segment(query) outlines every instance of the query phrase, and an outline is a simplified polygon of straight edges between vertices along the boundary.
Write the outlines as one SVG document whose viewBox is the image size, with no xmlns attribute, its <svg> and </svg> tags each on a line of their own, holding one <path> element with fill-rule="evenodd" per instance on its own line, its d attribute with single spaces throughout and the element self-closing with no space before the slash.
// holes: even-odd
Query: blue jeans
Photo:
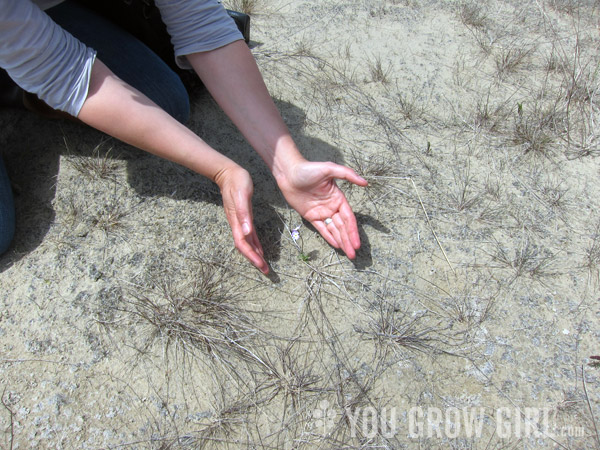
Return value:
<svg viewBox="0 0 600 450">
<path fill-rule="evenodd" d="M 97 57 L 113 71 L 117 76 L 143 93 L 176 119 L 183 123 L 189 119 L 189 99 L 186 89 L 178 75 L 146 46 L 130 34 L 103 18 L 72 1 L 68 0 L 45 11 L 53 20 L 79 40 L 97 51 Z M 7 250 L 13 238 L 15 226 L 15 215 L 12 192 L 4 164 L 0 155 L 0 255 Z"/>
<path fill-rule="evenodd" d="M 8 248 L 14 235 L 15 227 L 15 211 L 13 201 L 13 197 L 10 183 L 3 160 L 0 156 L 0 254 L 4 253 Z"/>
<path fill-rule="evenodd" d="M 186 122 L 189 117 L 189 99 L 186 89 L 178 75 L 161 59 L 142 43 L 134 37 L 109 21 L 73 1 L 68 0 L 45 11 L 53 20 L 83 43 L 97 51 L 97 57 L 113 71 L 117 76 L 143 93 L 180 122 Z"/>
</svg>

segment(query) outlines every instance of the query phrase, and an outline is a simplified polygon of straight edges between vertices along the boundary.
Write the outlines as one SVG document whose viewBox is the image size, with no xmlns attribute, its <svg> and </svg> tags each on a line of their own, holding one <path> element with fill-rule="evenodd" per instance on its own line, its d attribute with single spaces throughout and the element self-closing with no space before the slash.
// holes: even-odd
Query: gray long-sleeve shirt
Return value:
<svg viewBox="0 0 600 450">
<path fill-rule="evenodd" d="M 34 93 L 52 107 L 77 116 L 87 96 L 92 66 L 97 53 L 79 41 L 55 23 L 41 10 L 61 2 L 56 0 L 0 0 L 0 67 L 4 68 L 15 82 L 26 91 Z M 156 0 L 156 4 L 171 36 L 178 64 L 182 67 L 189 67 L 185 55 L 215 49 L 242 38 L 234 22 L 217 0 Z"/>
</svg>

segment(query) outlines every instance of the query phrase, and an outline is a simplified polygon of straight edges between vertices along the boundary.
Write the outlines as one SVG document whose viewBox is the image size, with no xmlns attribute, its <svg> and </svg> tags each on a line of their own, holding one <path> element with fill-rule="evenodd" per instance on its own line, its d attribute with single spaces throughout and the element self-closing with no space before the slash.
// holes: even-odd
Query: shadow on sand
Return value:
<svg viewBox="0 0 600 450">
<path fill-rule="evenodd" d="M 67 153 L 65 141 L 69 143 L 69 151 L 76 155 L 91 156 L 92 150 L 107 137 L 99 132 L 83 125 L 63 120 L 46 120 L 26 111 L 1 110 L 0 121 L 3 130 L 0 136 L 0 145 L 15 195 L 16 221 L 16 234 L 12 246 L 0 259 L 0 272 L 4 271 L 40 245 L 55 219 L 55 212 L 52 205 L 56 191 L 56 180 L 59 173 L 60 157 Z M 192 118 L 188 126 L 212 146 L 250 171 L 255 184 L 254 205 L 255 224 L 269 262 L 278 260 L 281 246 L 281 220 L 274 208 L 284 206 L 285 202 L 267 168 L 230 121 L 206 93 L 200 92 L 193 97 Z M 216 185 L 192 171 L 119 142 L 111 142 L 117 150 L 98 155 L 127 161 L 127 181 L 141 197 L 163 197 L 221 204 L 221 198 Z M 297 107 L 287 102 L 277 102 L 278 106 L 298 145 L 308 159 L 344 163 L 340 150 L 323 141 L 304 134 L 305 113 Z M 371 217 L 358 216 L 362 246 L 354 265 L 361 270 L 371 264 L 370 245 L 361 223 L 374 221 Z"/>
</svg>

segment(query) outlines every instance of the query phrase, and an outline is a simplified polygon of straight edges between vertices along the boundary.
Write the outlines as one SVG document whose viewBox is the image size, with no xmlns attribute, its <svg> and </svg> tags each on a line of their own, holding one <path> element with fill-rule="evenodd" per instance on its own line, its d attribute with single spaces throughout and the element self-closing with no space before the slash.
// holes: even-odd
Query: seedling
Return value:
<svg viewBox="0 0 600 450">
<path fill-rule="evenodd" d="M 310 255 L 305 253 L 303 249 L 303 240 L 301 235 L 299 231 L 301 226 L 302 225 L 298 225 L 297 227 L 291 230 L 290 234 L 293 242 L 299 252 L 298 257 L 301 261 L 306 262 L 310 261 Z"/>
</svg>

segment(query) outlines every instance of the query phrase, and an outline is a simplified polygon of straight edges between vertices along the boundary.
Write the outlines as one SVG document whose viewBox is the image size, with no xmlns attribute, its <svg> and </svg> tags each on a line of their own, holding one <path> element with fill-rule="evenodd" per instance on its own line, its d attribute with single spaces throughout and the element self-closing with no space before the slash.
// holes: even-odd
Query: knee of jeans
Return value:
<svg viewBox="0 0 600 450">
<path fill-rule="evenodd" d="M 187 91 L 183 83 L 180 82 L 175 84 L 171 90 L 169 98 L 168 106 L 166 110 L 170 115 L 183 124 L 187 123 L 190 117 L 190 103 Z"/>
<path fill-rule="evenodd" d="M 9 205 L 0 205 L 0 256 L 7 251 L 14 237 L 15 229 L 15 222 L 14 211 L 9 209 Z"/>
<path fill-rule="evenodd" d="M 13 239 L 15 231 L 15 210 L 13 197 L 10 183 L 2 157 L 0 157 L 0 255 L 6 251 L 10 245 Z"/>
<path fill-rule="evenodd" d="M 181 99 L 178 103 L 178 107 L 175 115 L 173 116 L 181 123 L 185 124 L 189 121 L 190 115 L 190 107 L 189 98 L 186 93 L 185 97 Z"/>
</svg>

